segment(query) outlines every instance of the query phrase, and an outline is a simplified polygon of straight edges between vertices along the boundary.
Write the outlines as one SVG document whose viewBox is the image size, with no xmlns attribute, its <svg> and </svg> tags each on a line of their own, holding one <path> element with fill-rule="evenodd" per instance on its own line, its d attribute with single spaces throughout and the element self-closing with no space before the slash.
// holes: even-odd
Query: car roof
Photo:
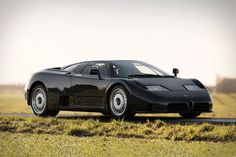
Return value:
<svg viewBox="0 0 236 157">
<path fill-rule="evenodd" d="M 92 60 L 88 61 L 81 61 L 84 62 L 110 62 L 123 61 L 134 61 L 141 62 L 138 60 Z"/>
<path fill-rule="evenodd" d="M 125 61 L 129 61 L 142 62 L 138 60 L 91 60 L 89 61 L 83 61 L 79 62 L 64 66 L 61 68 L 65 68 L 76 64 L 83 63 L 96 62 L 114 62 Z"/>
</svg>

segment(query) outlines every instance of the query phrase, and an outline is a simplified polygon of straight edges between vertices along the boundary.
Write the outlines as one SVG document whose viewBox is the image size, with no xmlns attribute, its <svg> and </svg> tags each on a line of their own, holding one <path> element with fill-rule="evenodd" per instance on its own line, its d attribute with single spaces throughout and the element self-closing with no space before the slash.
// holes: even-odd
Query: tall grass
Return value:
<svg viewBox="0 0 236 157">
<path fill-rule="evenodd" d="M 62 135 L 67 135 L 80 137 L 89 136 L 99 136 L 112 137 L 127 138 L 131 138 L 160 139 L 165 139 L 177 141 L 216 141 L 236 141 L 236 125 L 227 125 L 229 126 L 208 124 L 207 123 L 199 125 L 194 124 L 188 125 L 172 124 L 168 124 L 160 120 L 143 122 L 135 122 L 120 120 L 114 120 L 107 122 L 101 121 L 97 119 L 72 119 L 50 118 L 43 118 L 33 117 L 29 118 L 15 117 L 0 117 L 0 132 L 23 133 L 45 134 Z"/>
<path fill-rule="evenodd" d="M 162 157 L 171 157 L 175 156 L 188 157 L 194 156 L 195 157 L 209 157 L 213 156 L 226 157 L 231 157 L 236 155 L 236 142 L 189 142 L 181 141 L 161 140 L 157 139 L 135 138 L 118 138 L 98 136 L 78 138 L 73 136 L 62 135 L 40 134 L 26 134 L 18 133 L 14 134 L 10 133 L 0 133 L 0 156 L 3 157 L 15 156 L 20 157 L 27 157 L 25 156 L 34 157 L 44 156 L 51 157 L 61 157 L 74 156 L 97 157 L 104 157 L 108 156 L 117 157 L 151 157 L 155 156 Z"/>
</svg>

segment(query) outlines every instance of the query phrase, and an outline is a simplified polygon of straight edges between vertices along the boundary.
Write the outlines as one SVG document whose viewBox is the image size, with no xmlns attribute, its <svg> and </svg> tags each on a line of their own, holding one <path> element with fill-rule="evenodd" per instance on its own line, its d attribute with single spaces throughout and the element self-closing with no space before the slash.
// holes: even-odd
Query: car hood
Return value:
<svg viewBox="0 0 236 157">
<path fill-rule="evenodd" d="M 184 85 L 195 85 L 195 83 L 190 79 L 171 78 L 134 78 L 135 81 L 143 85 L 147 86 L 151 86 L 154 85 L 152 86 L 159 85 L 165 87 L 172 91 L 186 91 L 186 88 L 185 90 Z"/>
</svg>

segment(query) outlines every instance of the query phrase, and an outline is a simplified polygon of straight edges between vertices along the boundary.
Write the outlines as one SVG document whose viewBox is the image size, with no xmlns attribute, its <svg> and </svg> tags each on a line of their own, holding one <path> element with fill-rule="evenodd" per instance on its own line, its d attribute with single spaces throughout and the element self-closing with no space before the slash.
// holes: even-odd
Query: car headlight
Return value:
<svg viewBox="0 0 236 157">
<path fill-rule="evenodd" d="M 204 90 L 196 85 L 184 85 L 185 88 L 190 91 L 193 91 Z"/>
<path fill-rule="evenodd" d="M 151 91 L 170 91 L 170 90 L 162 86 L 156 85 L 158 86 L 146 86 L 147 89 Z"/>
</svg>

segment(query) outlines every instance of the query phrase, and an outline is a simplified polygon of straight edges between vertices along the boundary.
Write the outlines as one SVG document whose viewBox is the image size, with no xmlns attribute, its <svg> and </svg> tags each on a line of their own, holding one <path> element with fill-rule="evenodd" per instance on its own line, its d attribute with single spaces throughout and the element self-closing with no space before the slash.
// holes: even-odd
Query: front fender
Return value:
<svg viewBox="0 0 236 157">
<path fill-rule="evenodd" d="M 131 113 L 134 112 L 134 106 L 133 106 L 135 103 L 135 97 L 136 93 L 139 93 L 142 89 L 143 91 L 144 87 L 140 85 L 140 86 L 136 84 L 136 82 L 132 80 L 124 79 L 115 79 L 113 80 L 112 80 L 110 84 L 108 86 L 105 92 L 104 101 L 106 103 L 105 106 L 105 111 L 109 112 L 108 104 L 109 106 L 109 98 L 111 90 L 117 85 L 121 85 L 125 87 L 128 90 L 129 94 L 129 102 L 131 106 L 130 106 L 131 108 L 130 109 Z"/>
</svg>

